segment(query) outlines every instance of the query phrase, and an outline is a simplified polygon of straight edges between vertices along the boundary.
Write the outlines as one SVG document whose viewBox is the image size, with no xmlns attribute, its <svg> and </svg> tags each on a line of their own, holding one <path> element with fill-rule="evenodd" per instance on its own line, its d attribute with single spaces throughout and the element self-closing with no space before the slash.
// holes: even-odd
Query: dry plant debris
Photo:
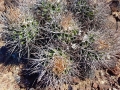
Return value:
<svg viewBox="0 0 120 90">
<path fill-rule="evenodd" d="M 64 73 L 67 68 L 67 65 L 68 63 L 66 58 L 59 56 L 53 56 L 53 64 L 54 62 L 53 68 L 53 72 L 58 76 L 59 76 L 63 73 Z"/>
</svg>

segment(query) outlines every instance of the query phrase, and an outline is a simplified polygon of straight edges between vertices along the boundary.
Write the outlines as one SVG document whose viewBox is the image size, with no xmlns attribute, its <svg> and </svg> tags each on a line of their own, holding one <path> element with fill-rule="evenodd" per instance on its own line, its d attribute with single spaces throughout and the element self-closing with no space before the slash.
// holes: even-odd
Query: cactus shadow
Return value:
<svg viewBox="0 0 120 90">
<path fill-rule="evenodd" d="M 23 58 L 19 58 L 19 54 L 15 52 L 15 53 L 8 52 L 10 51 L 8 50 L 7 46 L 2 46 L 0 49 L 0 63 L 6 66 L 9 65 L 17 65 L 25 63 L 27 63 L 27 60 L 23 60 Z"/>
</svg>

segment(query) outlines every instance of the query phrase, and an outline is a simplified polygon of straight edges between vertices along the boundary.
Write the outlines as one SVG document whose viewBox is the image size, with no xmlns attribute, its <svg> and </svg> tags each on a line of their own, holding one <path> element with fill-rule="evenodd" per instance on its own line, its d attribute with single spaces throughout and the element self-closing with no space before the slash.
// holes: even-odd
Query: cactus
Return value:
<svg viewBox="0 0 120 90">
<path fill-rule="evenodd" d="M 54 0 L 37 0 L 40 1 L 36 3 L 31 7 L 29 9 L 29 7 L 22 11 L 27 13 L 23 15 L 18 17 L 13 20 L 11 20 L 7 15 L 7 20 L 12 22 L 7 22 L 8 26 L 7 33 L 7 40 L 6 46 L 9 46 L 9 52 L 13 54 L 16 53 L 18 54 L 16 56 L 12 55 L 14 57 L 23 58 L 27 58 L 28 60 L 27 66 L 25 71 L 27 72 L 27 75 L 37 75 L 35 79 L 36 85 L 37 86 L 41 88 L 42 87 L 46 88 L 47 86 L 57 88 L 59 84 L 61 86 L 65 84 L 69 84 L 72 82 L 72 78 L 75 77 L 84 79 L 90 77 L 94 75 L 94 71 L 100 67 L 105 67 L 109 68 L 113 65 L 114 67 L 113 63 L 109 66 L 110 63 L 112 59 L 116 60 L 115 59 L 112 54 L 113 48 L 111 45 L 117 46 L 110 41 L 109 41 L 106 35 L 109 36 L 109 31 L 106 31 L 107 29 L 104 24 L 106 16 L 104 9 L 103 11 L 101 11 L 101 10 L 99 5 L 94 7 L 90 6 L 88 1 L 86 0 L 68 0 L 64 1 L 64 0 L 59 1 L 59 0 L 55 2 Z M 101 16 L 101 12 L 105 15 Z M 116 37 L 113 36 L 113 41 Z M 15 17 L 14 15 L 13 13 L 13 17 Z M 29 82 L 32 83 L 34 82 Z"/>
</svg>

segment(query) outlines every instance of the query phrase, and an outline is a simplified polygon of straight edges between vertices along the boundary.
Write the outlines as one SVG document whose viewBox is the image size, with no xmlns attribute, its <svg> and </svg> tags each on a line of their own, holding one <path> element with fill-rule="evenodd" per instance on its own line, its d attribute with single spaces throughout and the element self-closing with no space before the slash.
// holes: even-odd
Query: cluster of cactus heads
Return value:
<svg viewBox="0 0 120 90">
<path fill-rule="evenodd" d="M 104 66 L 105 67 L 109 67 L 109 63 L 113 58 L 111 54 L 112 54 L 113 47 L 110 46 L 113 45 L 111 41 L 108 41 L 108 38 L 106 38 L 106 34 L 108 35 L 109 34 L 108 30 L 106 33 L 106 27 L 102 27 L 104 23 L 103 18 L 106 19 L 103 17 L 99 18 L 98 15 L 99 16 L 98 12 L 100 13 L 101 9 L 98 9 L 99 5 L 95 7 L 90 6 L 88 0 L 39 0 L 33 5 L 29 5 L 33 7 L 24 9 L 19 7 L 21 9 L 19 10 L 16 9 L 16 14 L 13 14 L 14 12 L 9 13 L 14 17 L 10 19 L 8 15 L 6 15 L 7 25 L 7 32 L 6 36 L 7 40 L 6 46 L 9 46 L 9 52 L 12 54 L 17 53 L 18 55 L 19 60 L 24 57 L 28 60 L 26 73 L 27 71 L 29 75 L 38 74 L 37 79 L 35 80 L 40 87 L 42 87 L 51 86 L 56 88 L 58 84 L 59 85 L 68 84 L 72 82 L 72 77 L 82 78 L 90 77 L 96 68 Z M 25 14 L 23 15 L 22 16 L 19 12 L 19 11 Z M 25 5 L 22 6 L 26 7 Z"/>
</svg>

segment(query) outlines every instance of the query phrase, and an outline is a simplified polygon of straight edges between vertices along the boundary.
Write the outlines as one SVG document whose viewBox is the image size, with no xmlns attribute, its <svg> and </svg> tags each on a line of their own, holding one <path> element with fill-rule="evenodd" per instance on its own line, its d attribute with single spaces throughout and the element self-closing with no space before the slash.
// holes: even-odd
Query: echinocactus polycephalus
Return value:
<svg viewBox="0 0 120 90">
<path fill-rule="evenodd" d="M 65 84 L 71 83 L 73 77 L 79 77 L 76 75 L 79 75 L 77 69 L 76 65 L 72 59 L 71 61 L 69 54 L 68 56 L 66 52 L 59 49 L 56 49 L 52 47 L 49 47 L 45 49 L 46 48 L 35 47 L 34 45 L 35 49 L 34 48 L 35 52 L 34 54 L 33 52 L 33 56 L 37 59 L 33 59 L 29 60 L 28 68 L 28 72 L 30 75 L 35 74 L 37 73 L 38 75 L 37 82 L 37 86 L 41 87 L 39 88 L 53 87 L 55 88 L 59 86 L 59 87 Z"/>
<path fill-rule="evenodd" d="M 117 62 L 117 59 L 115 55 L 119 52 L 119 36 L 116 32 L 115 34 L 115 31 L 111 31 L 108 29 L 107 29 L 102 32 L 94 32 L 94 36 L 95 34 L 96 36 L 94 44 L 95 45 L 94 49 L 100 53 L 102 53 L 103 54 L 101 58 L 102 60 L 101 61 L 101 65 L 103 65 L 103 67 L 107 68 L 111 68 L 115 66 Z"/>
<path fill-rule="evenodd" d="M 94 73 L 93 73 L 97 66 L 97 65 L 101 64 L 101 56 L 103 55 L 93 49 L 92 44 L 94 41 L 94 36 L 92 36 L 92 35 L 88 37 L 88 40 L 76 42 L 72 42 L 71 41 L 72 40 L 66 41 L 65 38 L 64 36 L 64 41 L 60 43 L 58 41 L 58 43 L 62 45 L 57 45 L 57 41 L 53 43 L 45 45 L 46 46 L 42 46 L 36 45 L 38 46 L 33 46 L 34 48 L 32 52 L 31 50 L 32 57 L 29 61 L 27 69 L 27 74 L 31 75 L 38 74 L 38 77 L 36 77 L 35 81 L 37 81 L 37 85 L 35 86 L 42 88 L 46 88 L 46 86 L 47 86 L 51 87 L 56 88 L 65 84 L 69 84 L 72 82 L 72 78 L 75 77 L 84 79 L 88 77 L 93 76 Z M 63 42 L 66 42 L 67 47 L 66 48 L 62 47 L 65 45 L 64 44 Z M 69 46 L 70 41 L 71 42 L 71 44 Z"/>
<path fill-rule="evenodd" d="M 92 75 L 95 69 L 99 66 L 107 66 L 108 64 L 107 58 L 111 59 L 111 57 L 107 56 L 105 53 L 104 48 L 106 48 L 110 45 L 104 41 L 100 40 L 97 41 L 96 35 L 94 31 L 100 30 L 102 30 L 97 28 L 96 21 L 94 25 L 94 22 L 96 13 L 92 9 L 87 2 L 87 0 L 78 0 L 72 1 L 66 0 L 67 2 L 67 6 L 65 6 L 60 2 L 54 2 L 53 4 L 52 0 L 41 0 L 33 6 L 35 6 L 36 7 L 26 8 L 27 9 L 23 12 L 26 12 L 26 14 L 22 16 L 22 22 L 14 20 L 13 21 L 9 23 L 7 21 L 8 27 L 8 41 L 9 39 L 7 46 L 10 45 L 10 47 L 9 51 L 12 53 L 17 53 L 19 57 L 20 58 L 24 56 L 24 54 L 27 55 L 28 61 L 26 73 L 30 76 L 37 74 L 36 79 L 35 77 L 36 86 L 43 88 L 47 86 L 56 88 L 63 85 L 64 84 L 70 84 L 72 80 L 72 76 L 73 77 L 85 78 Z M 98 48 L 94 47 L 96 43 L 98 44 Z M 103 51 L 98 50 L 103 48 Z M 89 32 L 89 31 L 93 31 L 94 33 Z M 7 19 L 11 21 L 8 17 Z M 14 13 L 13 16 L 14 18 Z M 34 83 L 33 81 L 32 84 Z"/>
<path fill-rule="evenodd" d="M 67 7 L 68 11 L 72 12 L 78 23 L 81 23 L 85 28 L 82 29 L 88 29 L 90 26 L 94 18 L 94 8 L 93 7 L 89 5 L 89 0 L 67 0 L 68 4 L 67 2 Z"/>
<path fill-rule="evenodd" d="M 28 65 L 27 69 L 29 73 L 27 74 L 32 75 L 37 73 L 38 75 L 35 80 L 37 81 L 37 86 L 41 87 L 45 87 L 48 86 L 56 88 L 58 86 L 56 85 L 68 84 L 71 82 L 70 78 L 72 77 L 76 77 L 85 78 L 93 75 L 94 70 L 98 67 L 105 66 L 109 65 L 108 64 L 106 58 L 105 56 L 104 58 L 104 53 L 94 48 L 94 45 L 96 38 L 95 34 L 88 31 L 94 31 L 101 30 L 97 28 L 99 27 L 92 27 L 94 26 L 92 21 L 94 18 L 94 13 L 91 9 L 87 3 L 88 2 L 76 0 L 75 2 L 71 3 L 70 7 L 74 6 L 73 10 L 68 9 L 68 11 L 64 11 L 62 7 L 61 9 L 58 4 L 51 3 L 46 1 L 41 1 L 39 5 L 38 3 L 34 9 L 33 7 L 33 11 L 35 9 L 34 15 L 39 23 L 40 30 L 36 40 L 31 50 L 30 51 L 31 56 Z M 75 3 L 76 3 L 77 7 L 73 5 L 71 5 Z M 90 21 L 89 24 L 86 24 L 87 21 Z M 79 7 L 81 8 L 79 10 L 78 6 Z M 103 45 L 105 46 L 106 45 L 107 47 L 107 44 Z M 87 30 L 87 32 L 84 31 Z M 80 22 L 79 24 L 77 23 Z"/>
<path fill-rule="evenodd" d="M 30 46 L 35 40 L 36 35 L 37 36 L 39 25 L 38 27 L 38 22 L 34 19 L 33 15 L 30 11 L 30 9 L 23 10 L 18 6 L 19 7 L 14 7 L 11 5 L 10 7 L 6 6 L 6 12 L 4 14 L 5 24 L 8 26 L 6 27 L 8 28 L 4 29 L 6 46 L 8 49 L 8 57 L 7 57 L 5 62 L 7 63 L 7 61 L 10 57 L 14 57 L 14 58 L 16 61 L 15 62 L 19 62 L 21 58 L 25 57 L 23 56 L 29 57 L 29 50 L 31 49 Z M 12 2 L 11 4 L 13 4 Z M 13 62 L 15 61 L 13 61 L 11 61 Z"/>
</svg>

